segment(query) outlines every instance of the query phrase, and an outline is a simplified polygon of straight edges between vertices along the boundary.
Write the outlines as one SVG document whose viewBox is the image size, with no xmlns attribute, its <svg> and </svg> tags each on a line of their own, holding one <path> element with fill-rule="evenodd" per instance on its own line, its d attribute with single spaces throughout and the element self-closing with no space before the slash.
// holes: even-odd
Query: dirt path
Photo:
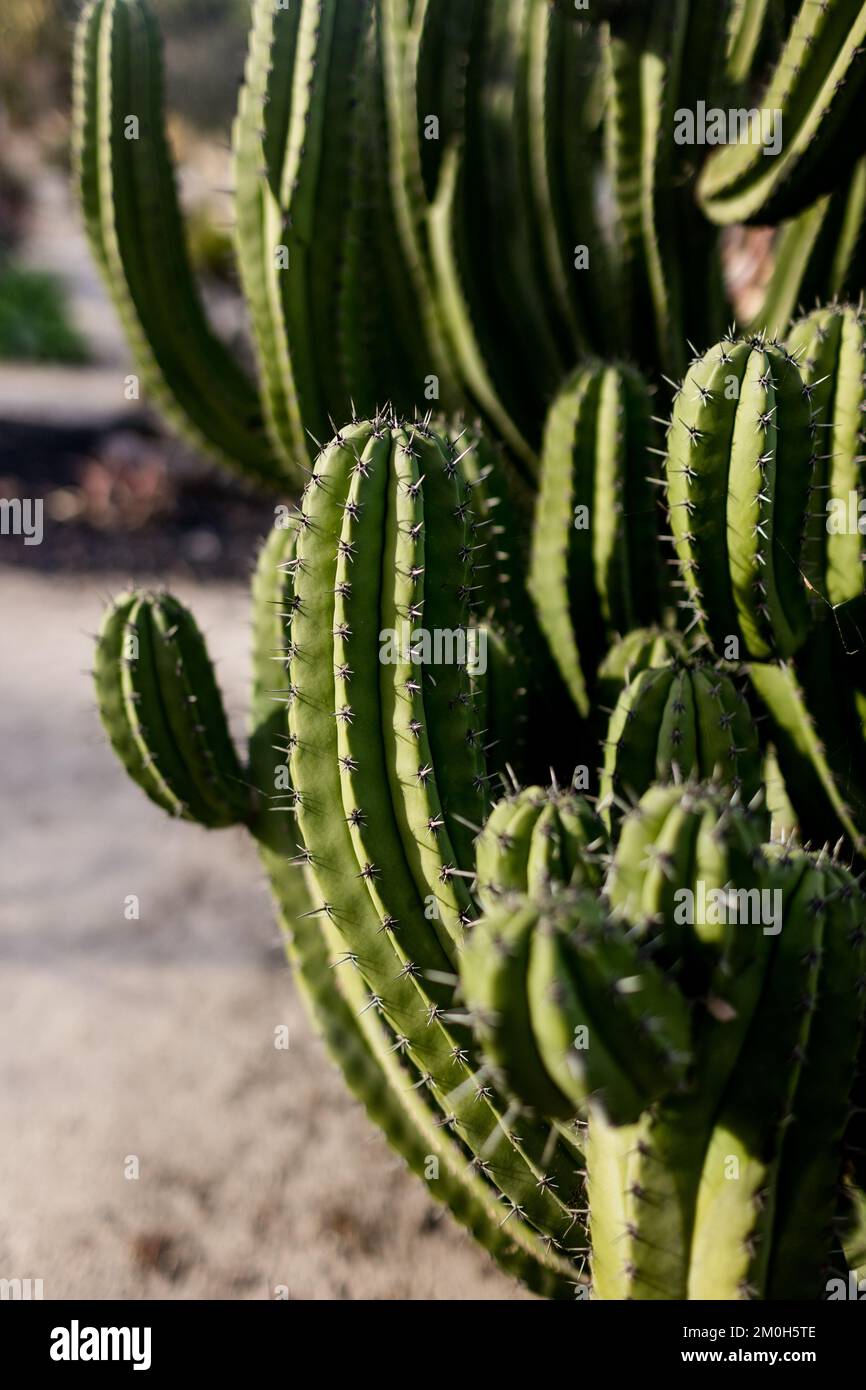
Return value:
<svg viewBox="0 0 866 1390">
<path fill-rule="evenodd" d="M 244 835 L 170 823 L 122 777 L 99 731 L 85 671 L 104 596 L 99 587 L 6 571 L 1 574 L 4 618 L 0 635 L 0 743 L 5 786 L 0 811 L 4 866 L 0 929 L 0 1134 L 0 1277 L 42 1278 L 46 1298 L 266 1298 L 281 1284 L 296 1298 L 511 1298 L 521 1296 L 428 1198 L 421 1184 L 403 1171 L 346 1092 L 306 1019 L 285 966 L 258 866 Z M 247 639 L 245 590 L 219 586 L 194 591 L 190 598 L 212 642 L 233 716 L 243 719 Z M 289 1051 L 272 1046 L 277 1024 L 289 1025 Z M 140 920 L 125 920 L 124 904 L 131 893 L 140 901 Z M 130 1156 L 138 1160 L 139 1177 L 129 1180 Z"/>
</svg>

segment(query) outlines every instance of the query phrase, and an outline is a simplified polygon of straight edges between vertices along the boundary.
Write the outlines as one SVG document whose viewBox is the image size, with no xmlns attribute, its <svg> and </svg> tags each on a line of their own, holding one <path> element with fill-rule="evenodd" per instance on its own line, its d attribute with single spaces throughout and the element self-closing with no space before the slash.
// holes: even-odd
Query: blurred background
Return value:
<svg viewBox="0 0 866 1390">
<path fill-rule="evenodd" d="M 193 607 L 217 659 L 233 722 L 243 738 L 248 645 L 247 586 L 253 555 L 273 520 L 273 498 L 261 499 L 170 438 L 143 403 L 123 396 L 131 359 L 88 252 L 69 185 L 69 72 L 77 0 L 5 0 L 0 15 L 0 498 L 43 499 L 42 544 L 0 534 L 0 734 L 5 791 L 0 807 L 3 867 L 0 924 L 0 1278 L 42 1279 L 45 1298 L 269 1298 L 279 1286 L 294 1298 L 509 1298 L 521 1297 L 403 1170 L 347 1093 L 307 1020 L 287 971 L 262 876 L 247 836 L 167 822 L 120 772 L 102 736 L 88 684 L 92 641 L 106 597 L 130 583 L 166 582 Z M 229 139 L 249 17 L 245 0 L 153 0 L 165 34 L 171 124 L 194 260 L 215 324 L 242 352 L 249 346 L 231 249 Z M 274 1048 L 274 1029 L 288 1026 L 289 1050 Z"/>
</svg>

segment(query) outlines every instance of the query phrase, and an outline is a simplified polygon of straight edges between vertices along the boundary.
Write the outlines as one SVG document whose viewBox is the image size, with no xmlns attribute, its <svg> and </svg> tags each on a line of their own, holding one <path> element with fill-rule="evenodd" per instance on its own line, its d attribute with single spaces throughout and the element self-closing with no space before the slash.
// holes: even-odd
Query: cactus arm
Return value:
<svg viewBox="0 0 866 1390">
<path fill-rule="evenodd" d="M 808 391 L 791 356 L 774 344 L 755 339 L 740 343 L 722 342 L 691 366 L 675 402 L 666 461 L 668 500 L 673 538 L 690 605 L 708 638 L 724 653 L 729 638 L 735 634 L 750 655 L 761 660 L 776 651 L 783 656 L 792 653 L 805 639 L 810 617 L 806 585 L 799 565 L 812 469 L 813 424 Z"/>
<path fill-rule="evenodd" d="M 617 259 L 621 261 L 624 302 L 621 309 L 631 349 L 643 360 L 653 360 L 644 341 L 635 335 L 634 327 L 650 314 L 655 327 L 655 353 L 668 372 L 682 371 L 681 295 L 675 231 L 670 208 L 663 203 L 659 192 L 668 193 L 672 178 L 673 148 L 673 119 L 685 31 L 686 7 L 682 0 L 654 7 L 650 16 L 628 16 L 611 24 L 606 43 L 607 107 L 605 118 L 605 156 L 614 202 L 614 222 Z"/>
<path fill-rule="evenodd" d="M 424 1103 L 394 1049 L 392 1039 L 369 1004 L 359 975 L 352 971 L 336 988 L 334 962 L 325 934 L 315 918 L 293 916 L 284 907 L 282 917 L 285 944 L 300 990 L 329 1050 L 350 1089 L 412 1171 L 426 1180 L 431 1197 L 444 1204 L 505 1272 L 523 1281 L 529 1289 L 541 1296 L 564 1299 L 574 1296 L 575 1271 L 564 1259 L 552 1256 L 543 1239 L 516 1214 L 503 1225 L 501 1206 L 491 1186 L 467 1169 L 465 1153 Z M 295 874 L 273 854 L 262 852 L 278 901 L 290 902 L 296 894 Z M 430 1158 L 437 1160 L 438 1176 L 430 1177 Z"/>
<path fill-rule="evenodd" d="M 721 148 L 707 161 L 697 188 L 706 216 L 718 223 L 757 220 L 771 222 L 796 213 L 841 179 L 862 151 L 862 145 L 843 136 L 844 124 L 860 95 L 866 66 L 866 5 L 860 0 L 827 0 L 820 4 L 803 1 L 760 105 L 762 110 L 783 111 L 783 145 L 774 158 L 765 156 L 761 143 L 744 141 Z"/>
<path fill-rule="evenodd" d="M 536 469 L 535 452 L 505 404 L 492 364 L 492 346 L 484 330 L 484 317 L 469 261 L 465 227 L 466 177 L 463 148 L 456 142 L 443 156 L 439 186 L 428 214 L 430 246 L 444 318 L 454 354 L 469 393 L 512 452 L 525 479 L 532 480 Z"/>
<path fill-rule="evenodd" d="M 290 709 L 290 731 L 293 736 L 292 771 L 298 802 L 298 821 L 309 858 L 311 874 L 325 914 L 368 982 L 376 1005 L 389 1020 L 442 1107 L 447 1122 L 483 1159 L 507 1198 L 522 1209 L 532 1224 L 561 1240 L 572 1222 L 567 1201 L 575 1185 L 574 1158 L 554 1153 L 548 1163 L 557 1176 L 559 1196 L 538 1182 L 548 1140 L 532 1126 L 525 1126 L 520 1145 L 511 1145 L 492 1099 L 475 1100 L 471 1066 L 463 1060 L 465 1046 L 449 1029 L 409 956 L 396 948 L 405 924 L 380 917 L 370 886 L 385 906 L 391 864 L 380 865 L 381 875 L 358 872 L 355 846 L 345 817 L 337 729 L 336 710 L 333 637 L 337 554 L 352 473 L 372 431 L 369 425 L 347 428 L 317 461 L 316 478 L 305 498 L 305 517 L 298 543 L 297 605 L 292 624 L 293 654 L 290 669 L 294 692 Z"/>
<path fill-rule="evenodd" d="M 691 1093 L 664 1102 L 636 1125 L 616 1129 L 597 1110 L 591 1114 L 586 1153 L 593 1253 L 592 1284 L 595 1298 L 675 1300 L 688 1298 L 693 1255 L 695 1204 L 706 1152 L 714 1132 L 715 1115 L 727 1080 L 736 1065 L 763 990 L 769 955 L 765 945 L 755 958 L 732 977 L 727 969 L 718 972 L 712 993 L 736 1011 L 732 1020 L 723 1023 L 703 1012 L 695 1022 L 694 1039 L 696 1085 Z"/>
<path fill-rule="evenodd" d="M 572 584 L 585 595 L 591 582 L 582 571 L 575 575 L 572 568 L 574 509 L 576 502 L 587 505 L 588 468 L 582 462 L 585 429 L 581 429 L 581 416 L 590 411 L 593 382 L 589 374 L 581 374 L 571 391 L 563 391 L 552 405 L 546 421 L 539 492 L 534 522 L 532 554 L 528 585 L 537 609 L 540 624 L 581 717 L 587 717 L 590 710 L 586 671 L 572 625 L 569 591 Z"/>
<path fill-rule="evenodd" d="M 266 439 L 258 393 L 208 325 L 189 263 L 162 116 L 163 95 L 159 34 L 144 0 L 94 0 L 83 12 L 77 32 L 74 91 L 74 159 L 79 195 L 91 250 L 105 278 L 132 349 L 145 387 L 174 427 L 208 453 L 259 482 L 274 486 L 282 473 Z M 137 118 L 138 130 L 128 125 L 129 117 Z"/>
<path fill-rule="evenodd" d="M 466 887 L 455 871 L 460 868 L 452 844 L 439 785 L 443 769 L 438 768 L 433 755 L 432 707 L 424 685 L 435 672 L 419 668 L 405 649 L 399 649 L 393 662 L 381 664 L 379 680 L 382 725 L 386 740 L 388 778 L 395 815 L 405 854 L 420 894 L 434 893 L 438 910 L 434 929 L 448 935 L 456 946 L 462 939 L 464 924 L 474 916 Z M 400 431 L 395 438 L 387 501 L 386 544 L 382 555 L 381 630 L 400 632 L 423 596 L 423 621 L 426 627 L 427 597 L 434 581 L 438 537 L 426 510 L 424 471 L 442 467 L 442 458 L 416 448 L 408 431 Z"/>
<path fill-rule="evenodd" d="M 215 828 L 248 821 L 251 813 L 251 796 L 230 736 L 220 694 L 204 642 L 189 612 L 168 595 L 133 594 L 121 597 L 106 615 L 97 645 L 95 679 L 98 708 L 113 747 L 129 774 L 150 798 L 170 813 Z"/>
<path fill-rule="evenodd" d="M 456 649 L 426 671 L 423 703 L 433 765 L 438 769 L 437 780 L 447 835 L 456 866 L 471 866 L 474 854 L 472 825 L 481 824 L 489 808 L 483 751 L 486 738 L 480 715 L 478 689 L 487 677 L 481 669 L 485 634 L 470 626 L 486 558 L 485 532 L 477 528 L 471 487 L 455 461 L 453 446 L 425 437 L 425 432 L 416 429 L 413 444 L 423 477 L 425 546 L 430 563 L 425 564 L 422 628 L 426 633 L 467 643 L 466 660 Z M 473 630 L 479 641 L 474 663 L 468 645 Z"/>
<path fill-rule="evenodd" d="M 382 139 L 388 144 L 387 179 L 394 219 L 423 332 L 424 347 L 419 356 L 439 378 L 439 403 L 444 410 L 455 408 L 461 394 L 453 371 L 442 314 L 434 283 L 426 225 L 427 205 L 424 166 L 429 151 L 438 151 L 457 129 L 462 102 L 461 79 L 454 70 L 467 50 L 467 34 L 473 24 L 474 0 L 464 0 L 455 7 L 452 0 L 425 0 L 409 19 L 405 0 L 377 0 L 386 129 Z M 439 102 L 422 110 L 419 104 L 420 92 L 426 93 L 433 82 L 450 110 L 441 114 Z M 421 123 L 431 114 L 439 119 L 438 141 L 423 137 Z M 382 247 L 385 260 L 394 260 L 393 239 Z M 407 298 L 405 290 L 394 295 L 397 303 Z M 415 404 L 422 405 L 421 391 L 417 391 Z M 437 65 L 435 73 L 428 70 L 431 61 Z M 418 333 L 408 335 L 410 343 Z"/>
<path fill-rule="evenodd" d="M 479 183 L 481 219 L 476 235 L 486 238 L 489 227 L 498 227 L 496 256 L 487 256 L 493 305 L 501 305 L 509 352 L 518 366 L 518 386 L 522 393 L 531 384 L 530 407 L 547 401 L 562 379 L 570 359 L 564 327 L 547 290 L 540 230 L 533 215 L 528 147 L 527 91 L 528 31 L 535 0 L 489 0 L 483 15 L 483 30 L 477 50 L 471 103 L 467 137 L 469 158 Z"/>
<path fill-rule="evenodd" d="M 548 280 L 561 319 L 568 331 L 573 352 L 585 352 L 588 338 L 575 286 L 577 272 L 571 267 L 578 228 L 570 227 L 561 161 L 563 148 L 559 126 L 564 104 L 565 85 L 576 76 L 576 68 L 565 69 L 575 32 L 542 0 L 533 0 L 528 20 L 526 43 L 527 105 L 527 147 L 530 181 Z M 586 175 L 586 162 L 579 161 L 575 167 Z M 569 110 L 569 125 L 574 121 L 574 112 Z"/>
<path fill-rule="evenodd" d="M 299 39 L 301 5 L 278 10 L 265 0 L 257 0 L 253 7 L 244 84 L 241 89 L 233 139 L 236 194 L 238 263 L 254 329 L 266 411 L 272 436 L 286 462 L 307 452 L 285 332 L 280 298 L 273 294 L 272 262 L 277 248 L 268 242 L 267 224 L 271 202 L 279 196 L 278 180 L 280 152 L 292 114 L 294 86 L 292 79 Z M 286 75 L 281 82 L 271 80 L 276 71 Z"/>
<path fill-rule="evenodd" d="M 864 590 L 862 538 L 858 532 L 830 526 L 831 504 L 842 502 L 847 510 L 849 495 L 863 496 L 863 458 L 866 445 L 866 316 L 860 308 L 839 306 L 816 311 L 792 327 L 787 345 L 800 364 L 802 376 L 810 389 L 820 435 L 807 530 L 809 575 L 819 594 L 834 607 L 857 598 Z"/>
<path fill-rule="evenodd" d="M 119 597 L 105 612 L 95 651 L 94 676 L 99 713 L 113 750 L 129 775 L 153 802 L 172 816 L 182 815 L 183 808 L 151 761 L 143 754 L 136 736 L 136 727 L 120 675 L 123 663 L 129 657 L 128 627 L 139 600 L 134 592 Z"/>
</svg>

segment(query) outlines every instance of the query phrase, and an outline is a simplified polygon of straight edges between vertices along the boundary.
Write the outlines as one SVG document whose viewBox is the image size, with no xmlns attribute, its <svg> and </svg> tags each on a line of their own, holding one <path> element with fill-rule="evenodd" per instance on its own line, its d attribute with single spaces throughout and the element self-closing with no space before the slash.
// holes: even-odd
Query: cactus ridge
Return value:
<svg viewBox="0 0 866 1390">
<path fill-rule="evenodd" d="M 706 665 L 676 663 L 646 669 L 638 673 L 622 692 L 609 724 L 600 789 L 600 810 L 609 825 L 619 806 L 638 800 L 653 783 L 681 780 L 716 781 L 739 793 L 747 805 L 761 788 L 761 753 L 744 689 L 725 672 Z"/>
<path fill-rule="evenodd" d="M 475 866 L 477 883 L 476 894 L 483 910 L 490 914 L 514 893 L 533 898 L 553 896 L 560 888 L 600 888 L 603 880 L 602 857 L 608 847 L 604 826 L 585 797 L 554 785 L 547 787 L 533 786 L 521 788 L 495 804 L 476 842 Z"/>
<path fill-rule="evenodd" d="M 782 346 L 761 337 L 722 341 L 692 364 L 677 394 L 668 435 L 666 462 L 667 494 L 672 536 L 686 594 L 683 603 L 719 656 L 762 659 L 792 654 L 806 637 L 810 616 L 801 558 L 809 496 L 817 454 L 810 387 L 802 380 L 795 360 Z"/>
<path fill-rule="evenodd" d="M 584 1110 L 591 1098 L 622 1124 L 635 1119 L 651 1100 L 682 1083 L 689 1057 L 689 1014 L 684 999 L 655 966 L 643 958 L 634 940 L 608 921 L 595 895 L 563 891 L 554 898 L 518 898 L 481 919 L 461 957 L 461 985 L 485 1054 L 502 1086 L 536 1111 L 565 1119 Z"/>
</svg>

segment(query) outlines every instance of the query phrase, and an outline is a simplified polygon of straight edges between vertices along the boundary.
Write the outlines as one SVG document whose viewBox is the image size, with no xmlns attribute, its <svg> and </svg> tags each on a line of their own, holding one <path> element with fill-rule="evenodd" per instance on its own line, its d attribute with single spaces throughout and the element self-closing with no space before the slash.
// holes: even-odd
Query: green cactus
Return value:
<svg viewBox="0 0 866 1390">
<path fill-rule="evenodd" d="M 773 270 L 760 311 L 750 326 L 752 331 L 765 330 L 776 336 L 783 335 L 799 306 L 847 298 L 861 292 L 864 281 L 864 232 L 866 228 L 866 157 L 860 157 L 845 185 L 825 195 L 779 228 L 775 249 Z"/>
<path fill-rule="evenodd" d="M 768 827 L 759 807 L 744 805 L 739 796 L 713 784 L 687 783 L 680 785 L 652 785 L 623 821 L 605 888 L 613 911 L 646 936 L 661 931 L 661 948 L 671 963 L 686 961 L 686 965 L 735 952 L 741 933 L 731 934 L 726 918 L 724 898 L 730 887 L 747 894 L 760 893 L 766 879 L 760 844 Z M 742 910 L 754 911 L 755 898 L 747 896 Z"/>
<path fill-rule="evenodd" d="M 563 790 L 554 784 L 547 788 L 537 787 L 518 788 L 494 805 L 476 843 L 475 868 L 477 883 L 475 893 L 484 912 L 493 913 L 510 895 L 518 894 L 532 898 L 553 896 L 561 887 L 600 889 L 603 879 L 601 859 L 608 846 L 604 826 L 585 798 L 575 792 Z"/>
<path fill-rule="evenodd" d="M 553 898 L 522 898 L 479 921 L 461 959 L 461 986 L 489 1067 L 501 1085 L 532 1110 L 564 1120 L 585 1111 L 590 1101 L 616 1124 L 629 1124 L 657 1098 L 682 1084 L 689 1059 L 689 1011 L 683 998 L 652 962 L 643 959 L 633 939 L 609 922 L 595 896 L 565 893 Z"/>
<path fill-rule="evenodd" d="M 803 642 L 810 626 L 807 589 L 800 563 L 809 494 L 817 451 L 810 387 L 802 379 L 794 358 L 778 344 L 759 337 L 721 341 L 691 366 L 677 394 L 668 435 L 666 470 L 671 529 L 687 598 L 683 603 L 719 655 L 729 660 L 790 656 Z"/>
<path fill-rule="evenodd" d="M 739 792 L 745 804 L 751 801 L 761 787 L 761 752 L 745 693 L 726 672 L 703 665 L 679 662 L 640 670 L 622 692 L 609 723 L 601 783 L 601 808 L 607 822 L 641 796 L 653 783 L 677 780 L 716 780 Z"/>
<path fill-rule="evenodd" d="M 689 649 L 686 641 L 676 629 L 650 628 L 636 628 L 613 644 L 599 666 L 597 674 L 597 695 L 599 708 L 603 714 L 610 716 L 622 692 L 632 679 L 644 670 L 662 667 L 673 661 L 687 658 Z"/>
<path fill-rule="evenodd" d="M 866 71 L 866 7 L 861 0 L 824 0 L 819 4 L 803 0 L 760 103 L 760 112 L 770 113 L 774 123 L 772 137 L 780 143 L 772 156 L 765 155 L 765 130 L 757 139 L 751 126 L 738 141 L 718 150 L 706 163 L 699 184 L 700 203 L 709 219 L 724 224 L 741 221 L 775 222 L 804 210 L 818 196 L 846 178 L 852 164 L 862 152 L 862 143 L 839 136 L 857 103 Z"/>
<path fill-rule="evenodd" d="M 798 360 L 803 378 L 809 388 L 818 426 L 818 444 L 804 562 L 808 576 L 820 596 L 833 607 L 859 597 L 864 590 L 864 571 L 859 523 L 863 498 L 863 459 L 866 436 L 866 317 L 861 307 L 839 305 L 817 310 L 793 326 L 787 338 L 788 349 Z M 853 505 L 855 525 L 849 519 Z"/>
<path fill-rule="evenodd" d="M 546 424 L 539 495 L 536 509 L 529 582 L 543 628 L 562 675 L 581 714 L 588 715 L 593 678 L 610 634 L 653 621 L 660 609 L 655 492 L 646 478 L 652 431 L 648 393 L 638 373 L 625 368 L 587 366 L 577 372 L 554 401 Z"/>
<path fill-rule="evenodd" d="M 262 855 L 298 984 L 348 1084 L 400 1155 L 503 1267 L 544 1296 L 657 1299 L 820 1299 L 828 1274 L 863 1267 L 866 901 L 851 865 L 866 863 L 866 612 L 859 518 L 866 406 L 862 239 L 866 160 L 855 108 L 863 89 L 866 7 L 860 0 L 662 0 L 658 3 L 553 0 L 256 0 L 233 140 L 238 261 L 259 369 L 256 388 L 209 326 L 188 260 L 163 115 L 158 33 L 144 0 L 89 0 L 79 25 L 75 70 L 75 170 L 88 236 L 134 350 L 144 391 L 196 445 L 278 495 L 305 487 L 262 547 L 253 583 L 253 672 L 246 755 L 235 745 L 205 642 L 188 610 L 163 591 L 123 593 L 106 615 L 95 653 L 96 696 L 109 741 L 131 777 L 162 810 L 209 828 L 246 825 Z M 701 103 L 745 107 L 782 112 L 783 143 L 775 159 L 748 143 L 717 150 L 678 142 L 678 116 Z M 726 227 L 736 220 L 780 225 L 744 337 L 722 334 L 738 273 Z M 771 814 L 783 807 L 785 842 L 767 845 Z M 656 448 L 654 423 L 671 407 L 666 449 Z M 813 297 L 828 304 L 788 322 Z"/>
<path fill-rule="evenodd" d="M 613 1127 L 599 1112 L 592 1113 L 586 1145 L 595 1296 L 605 1299 L 817 1299 L 821 1294 L 832 1245 L 851 1077 L 862 1023 L 864 947 L 861 889 L 847 871 L 825 859 L 794 852 L 782 856 L 775 873 L 784 912 L 784 927 L 775 936 L 749 925 L 753 940 L 734 973 L 726 961 L 717 967 L 706 1007 L 699 1009 L 693 1022 L 694 1089 L 662 1103 L 633 1126 Z M 796 1123 L 820 1105 L 822 1142 L 815 1144 L 810 1122 Z"/>
</svg>

